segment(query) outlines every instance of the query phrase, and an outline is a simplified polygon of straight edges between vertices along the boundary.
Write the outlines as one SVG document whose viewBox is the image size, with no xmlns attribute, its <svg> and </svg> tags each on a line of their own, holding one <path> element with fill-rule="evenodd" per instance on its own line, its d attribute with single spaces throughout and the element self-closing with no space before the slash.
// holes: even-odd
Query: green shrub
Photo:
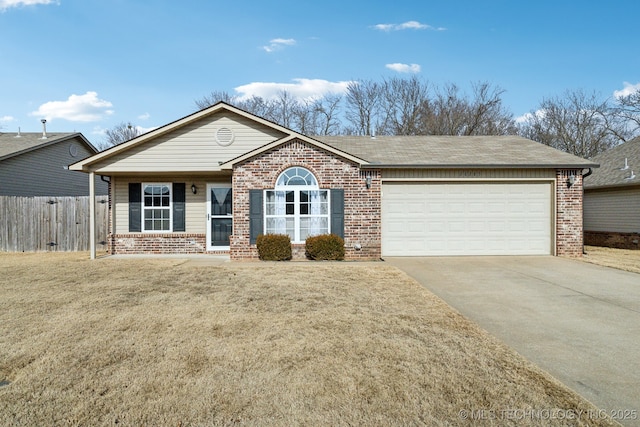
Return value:
<svg viewBox="0 0 640 427">
<path fill-rule="evenodd" d="M 340 236 L 333 234 L 324 234 L 306 238 L 305 251 L 307 258 L 315 260 L 344 260 L 345 252 L 344 245 L 344 241 Z"/>
<path fill-rule="evenodd" d="M 256 241 L 259 257 L 261 260 L 278 261 L 290 260 L 292 257 L 292 253 L 290 237 L 288 235 L 280 234 L 268 234 L 264 235 L 259 235 Z"/>
</svg>

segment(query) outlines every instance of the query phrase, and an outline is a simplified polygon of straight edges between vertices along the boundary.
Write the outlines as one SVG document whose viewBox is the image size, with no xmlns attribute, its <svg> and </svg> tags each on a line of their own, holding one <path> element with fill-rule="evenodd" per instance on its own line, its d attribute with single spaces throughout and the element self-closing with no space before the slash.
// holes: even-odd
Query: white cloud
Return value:
<svg viewBox="0 0 640 427">
<path fill-rule="evenodd" d="M 405 30 L 411 29 L 412 30 L 424 30 L 443 31 L 447 28 L 439 27 L 434 27 L 430 25 L 421 23 L 417 21 L 409 21 L 399 24 L 378 24 L 373 26 L 373 28 L 385 32 Z"/>
<path fill-rule="evenodd" d="M 140 120 L 147 120 L 151 117 L 149 113 L 147 111 L 146 113 L 139 115 L 138 118 Z"/>
<path fill-rule="evenodd" d="M 36 111 L 29 113 L 29 115 L 44 118 L 50 120 L 58 118 L 76 122 L 92 122 L 101 120 L 103 117 L 113 114 L 112 106 L 111 102 L 105 100 L 99 99 L 96 92 L 89 91 L 82 95 L 77 95 L 73 94 L 65 101 L 51 101 L 41 105 Z"/>
<path fill-rule="evenodd" d="M 12 116 L 5 115 L 5 116 L 0 117 L 0 123 L 7 123 L 15 121 L 16 119 Z"/>
<path fill-rule="evenodd" d="M 630 95 L 638 91 L 640 91 L 640 83 L 636 83 L 635 85 L 628 82 L 623 82 L 624 88 L 621 90 L 616 90 L 613 94 L 615 98 L 618 98 Z"/>
<path fill-rule="evenodd" d="M 301 79 L 293 79 L 294 83 L 255 82 L 236 87 L 234 90 L 240 94 L 240 100 L 245 100 L 254 96 L 270 99 L 277 98 L 285 91 L 294 98 L 306 100 L 316 99 L 328 94 L 342 94 L 346 92 L 348 85 L 352 82 L 348 81 L 332 82 L 320 79 Z"/>
<path fill-rule="evenodd" d="M 277 38 L 270 40 L 269 45 L 261 47 L 267 52 L 270 53 L 275 51 L 280 50 L 287 46 L 291 46 L 296 44 L 296 39 L 289 39 Z"/>
<path fill-rule="evenodd" d="M 524 114 L 515 118 L 515 122 L 518 124 L 522 124 L 528 122 L 534 118 L 535 117 L 542 119 L 546 116 L 546 110 L 542 109 L 539 109 L 532 113 L 530 112 Z"/>
<path fill-rule="evenodd" d="M 385 67 L 394 71 L 401 73 L 419 73 L 421 70 L 421 66 L 417 64 L 408 64 L 396 63 L 392 63 L 390 64 L 386 64 Z"/>
<path fill-rule="evenodd" d="M 4 12 L 8 9 L 14 7 L 27 6 L 36 5 L 43 4 L 41 5 L 55 4 L 59 4 L 59 0 L 0 0 L 0 11 Z"/>
</svg>

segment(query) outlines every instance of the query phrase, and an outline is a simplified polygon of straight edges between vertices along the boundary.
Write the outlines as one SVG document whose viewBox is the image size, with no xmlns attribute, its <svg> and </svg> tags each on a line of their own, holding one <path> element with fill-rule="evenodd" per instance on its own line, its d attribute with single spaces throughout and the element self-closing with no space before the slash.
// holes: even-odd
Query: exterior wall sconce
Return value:
<svg viewBox="0 0 640 427">
<path fill-rule="evenodd" d="M 367 175 L 365 179 L 366 187 L 368 189 L 370 189 L 372 184 L 372 177 L 371 175 Z"/>
<path fill-rule="evenodd" d="M 191 190 L 193 194 L 196 194 L 197 192 L 197 188 L 195 184 L 192 184 L 191 186 Z"/>
<path fill-rule="evenodd" d="M 567 187 L 569 187 L 569 188 L 575 184 L 575 175 L 570 175 L 567 180 Z"/>
</svg>

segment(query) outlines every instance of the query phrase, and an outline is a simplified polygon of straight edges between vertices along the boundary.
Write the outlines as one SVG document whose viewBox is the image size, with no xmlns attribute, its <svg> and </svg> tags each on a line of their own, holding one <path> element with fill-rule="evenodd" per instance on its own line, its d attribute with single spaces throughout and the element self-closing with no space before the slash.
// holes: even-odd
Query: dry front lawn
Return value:
<svg viewBox="0 0 640 427">
<path fill-rule="evenodd" d="M 640 273 L 640 250 L 631 250 L 602 247 L 590 246 L 585 246 L 585 255 L 582 259 L 587 262 L 637 273 Z"/>
<path fill-rule="evenodd" d="M 4 254 L 0 254 L 0 385 L 0 425 L 171 425 L 175 426 L 226 425 L 284 426 L 301 425 L 611 425 L 593 406 L 478 328 L 400 271 L 383 263 L 227 263 L 221 266 L 198 266 L 176 259 L 132 260 L 103 259 L 91 262 L 85 254 Z"/>
</svg>

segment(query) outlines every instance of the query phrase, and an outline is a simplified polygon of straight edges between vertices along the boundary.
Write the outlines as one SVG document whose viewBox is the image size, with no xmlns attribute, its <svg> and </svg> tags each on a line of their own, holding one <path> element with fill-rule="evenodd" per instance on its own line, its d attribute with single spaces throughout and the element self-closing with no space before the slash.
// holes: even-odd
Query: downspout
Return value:
<svg viewBox="0 0 640 427">
<path fill-rule="evenodd" d="M 582 215 L 583 236 L 583 250 L 582 248 L 583 255 L 586 255 L 585 248 L 584 250 L 585 245 L 584 243 L 585 239 L 584 220 L 584 179 L 589 176 L 593 173 L 593 169 L 592 168 L 588 168 L 588 172 L 587 173 L 582 175 L 582 192 L 583 190 L 582 199 L 583 204 Z"/>
</svg>

